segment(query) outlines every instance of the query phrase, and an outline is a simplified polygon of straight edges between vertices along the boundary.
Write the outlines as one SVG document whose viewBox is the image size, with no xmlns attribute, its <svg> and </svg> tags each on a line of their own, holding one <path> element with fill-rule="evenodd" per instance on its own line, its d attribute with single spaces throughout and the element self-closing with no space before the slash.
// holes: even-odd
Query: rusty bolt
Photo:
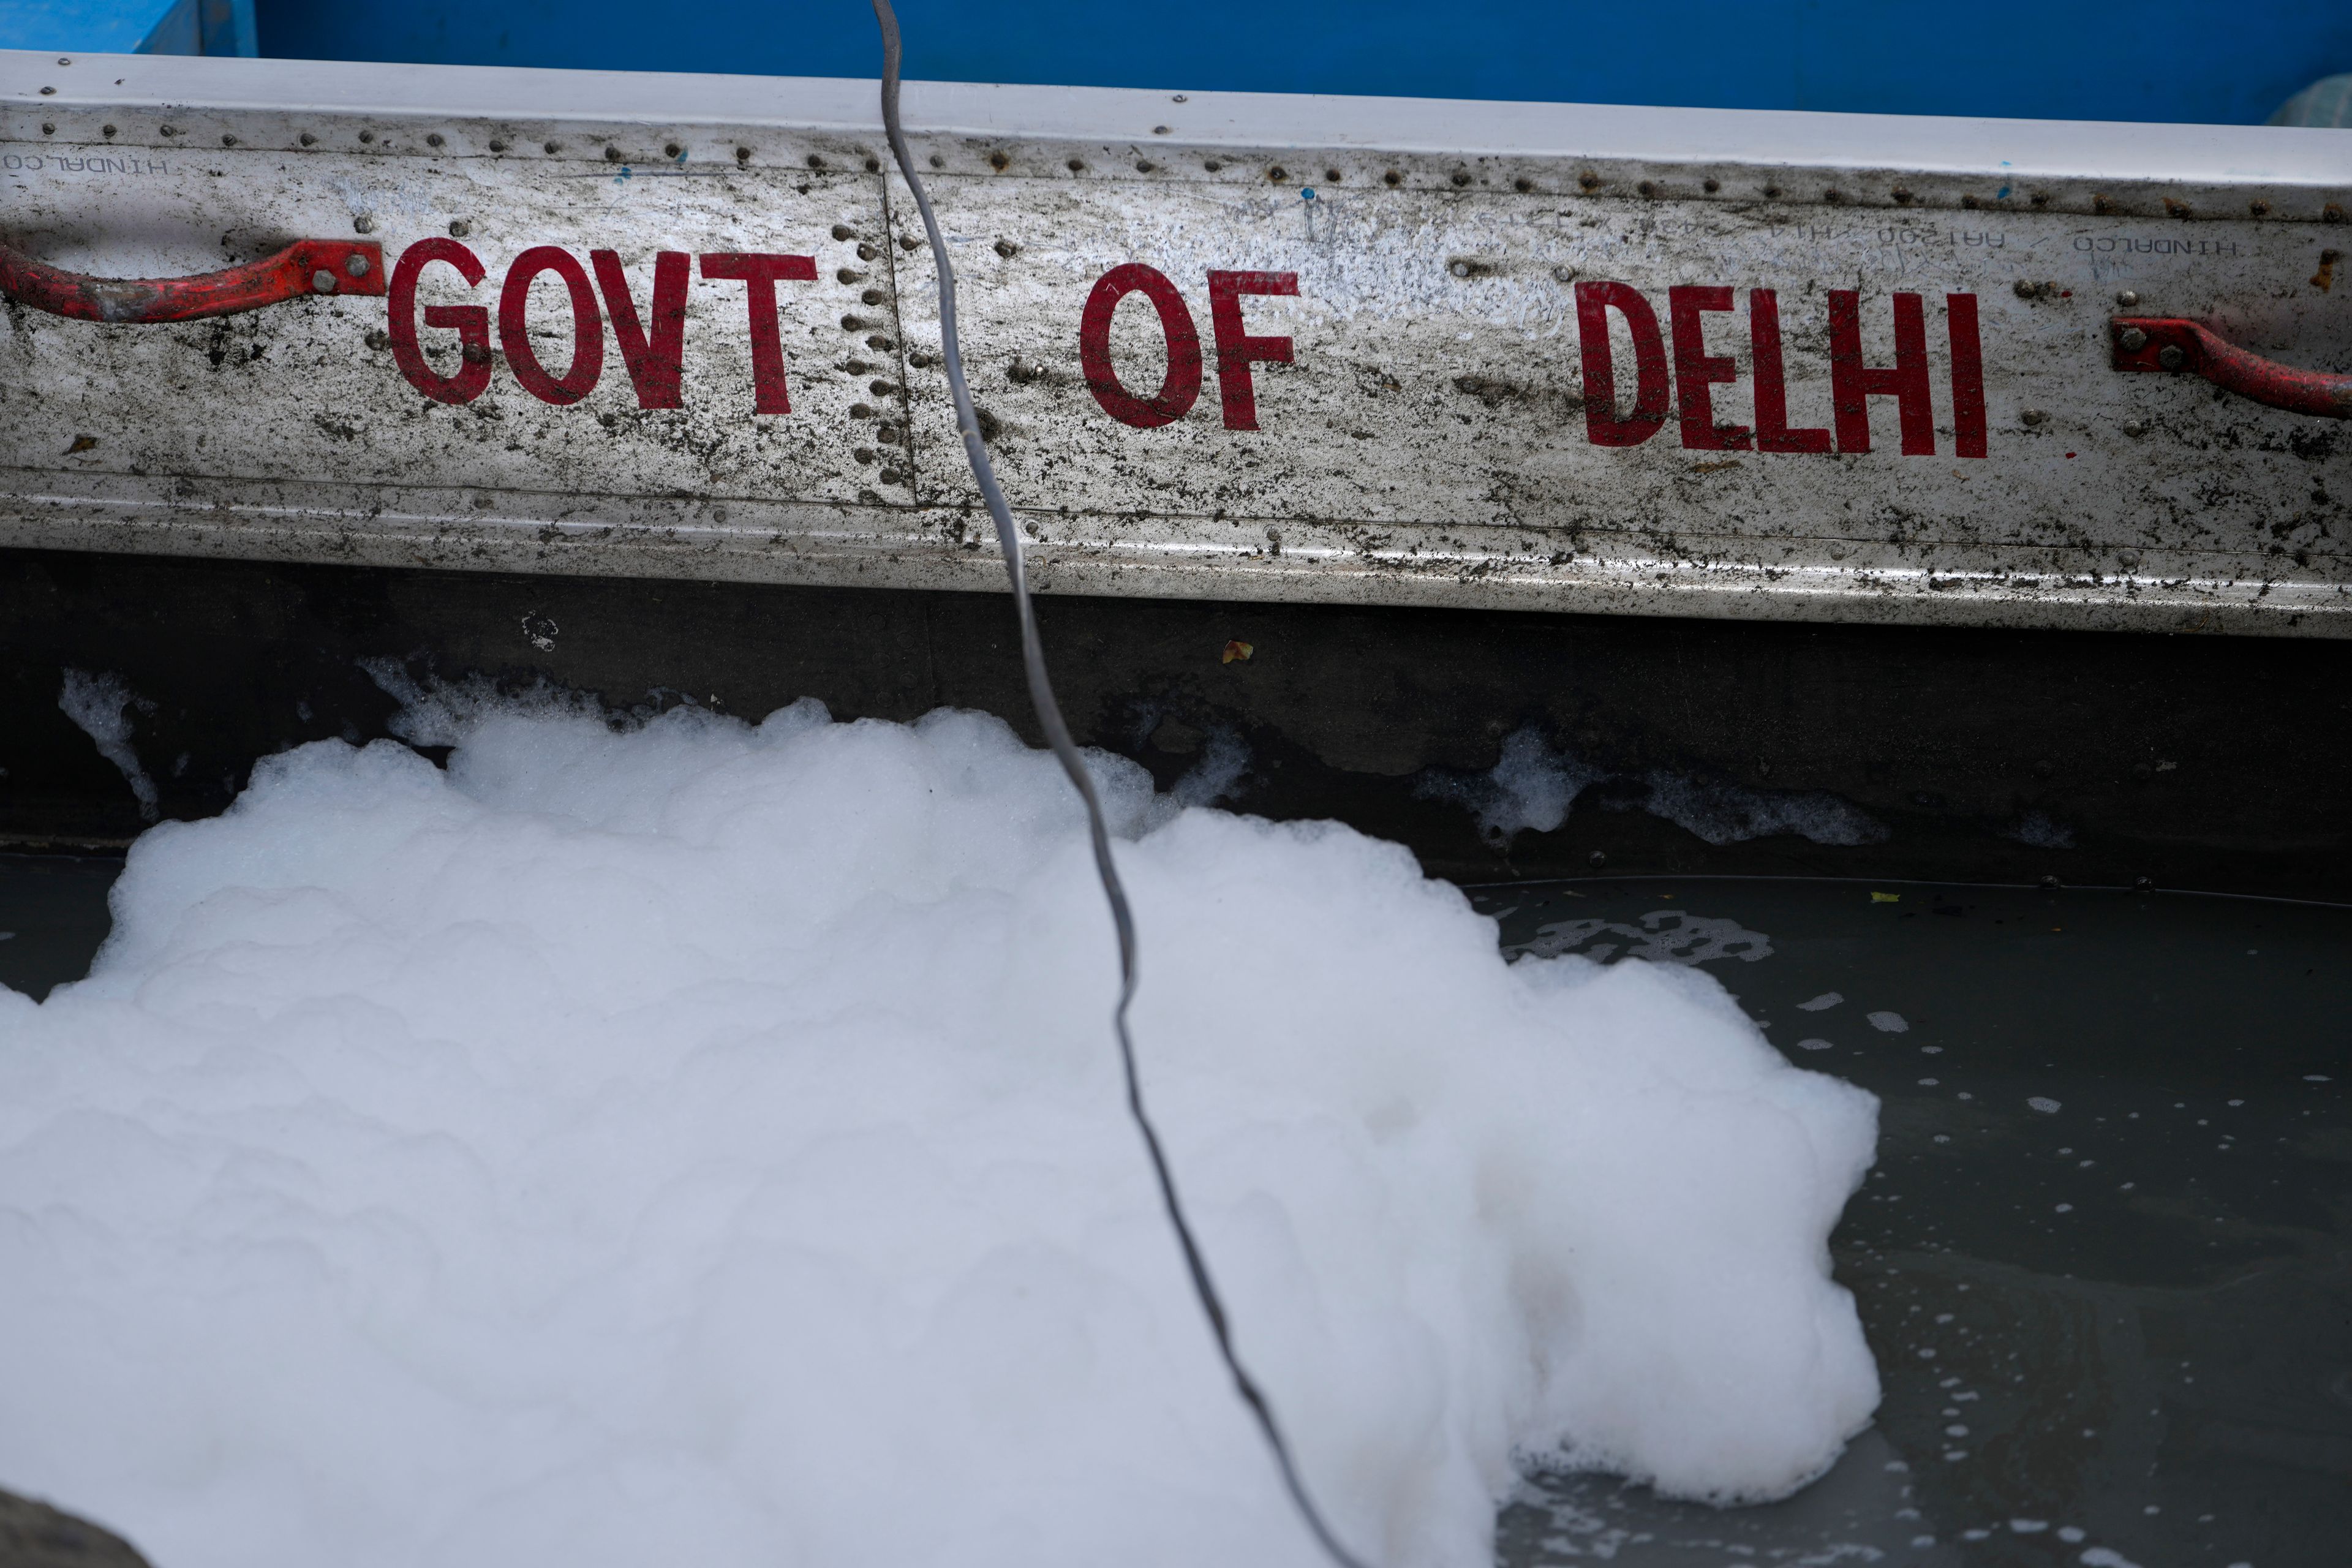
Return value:
<svg viewBox="0 0 2352 1568">
<path fill-rule="evenodd" d="M 926 243 L 922 238 L 910 235 L 901 235 L 898 241 L 903 250 L 910 253 L 924 248 Z"/>
<path fill-rule="evenodd" d="M 1403 177 L 1400 171 L 1393 169 L 1385 171 L 1382 177 L 1384 184 L 1391 187 L 1400 186 Z"/>
<path fill-rule="evenodd" d="M 821 156 L 815 153 L 811 153 L 806 155 L 804 162 L 807 167 L 815 171 L 823 171 L 826 166 Z"/>
<path fill-rule="evenodd" d="M 371 350 L 382 351 L 389 346 L 390 340 L 388 332 L 381 329 L 375 329 L 367 332 L 363 341 Z"/>
<path fill-rule="evenodd" d="M 1083 159 L 1074 157 L 1066 160 L 1066 167 L 1072 174 L 1079 174 L 1085 172 L 1087 166 Z"/>
<path fill-rule="evenodd" d="M 2116 558 L 2119 563 L 2126 569 L 2137 568 L 2140 563 L 2140 553 L 2136 549 L 2126 548 L 2118 552 Z"/>
<path fill-rule="evenodd" d="M 868 154 L 864 160 L 864 169 L 869 173 L 878 173 L 881 166 L 878 159 Z"/>
<path fill-rule="evenodd" d="M 2271 205 L 2266 200 L 2255 199 L 2249 202 L 2249 211 L 2252 216 L 2260 217 L 2266 216 L 2271 211 Z"/>
<path fill-rule="evenodd" d="M 2139 297 L 2135 290 L 2126 289 L 2117 292 L 2116 300 L 2118 305 L 2126 308 L 2136 307 L 2139 302 Z"/>
<path fill-rule="evenodd" d="M 1171 133 L 1171 128 L 1165 125 L 1157 125 L 1152 128 L 1152 133 L 1156 135 L 1166 135 Z"/>
<path fill-rule="evenodd" d="M 1007 239 L 999 239 L 992 247 L 1001 258 L 1009 259 L 1017 254 L 1021 248 L 1019 245 Z"/>
<path fill-rule="evenodd" d="M 1833 204 L 1842 202 L 1843 198 L 1842 192 L 1835 188 L 1824 189 L 1823 195 L 1823 201 Z"/>
<path fill-rule="evenodd" d="M 1458 188 L 1466 186 L 1472 183 L 1472 175 L 1465 170 L 1457 170 L 1451 177 L 1452 184 Z"/>
<path fill-rule="evenodd" d="M 747 146 L 739 145 L 734 151 L 735 159 L 739 163 L 747 163 L 751 156 L 751 150 Z"/>
<path fill-rule="evenodd" d="M 1336 168 L 1327 168 L 1325 174 L 1325 180 L 1327 184 L 1338 184 L 1342 183 L 1344 176 L 1343 172 Z"/>
<path fill-rule="evenodd" d="M 310 280 L 314 291 L 323 294 L 332 293 L 336 287 L 336 280 L 331 271 L 322 268 L 314 271 Z"/>
<path fill-rule="evenodd" d="M 1523 176 L 1515 179 L 1513 183 L 1514 190 L 1521 194 L 1529 194 L 1535 189 L 1534 183 L 1530 180 Z"/>
<path fill-rule="evenodd" d="M 1782 194 L 1781 188 L 1776 184 L 1769 184 L 1763 188 L 1763 195 L 1769 199 L 1778 199 Z"/>
<path fill-rule="evenodd" d="M 1153 171 L 1156 165 L 1150 160 L 1140 159 L 1134 164 L 1138 173 L 1148 174 Z"/>
<path fill-rule="evenodd" d="M 2137 353 L 2145 348 L 2148 340 L 2146 331 L 2137 327 L 2126 329 L 2118 340 L 2121 347 L 2127 353 Z"/>
<path fill-rule="evenodd" d="M 2173 371 L 2180 369 L 2185 363 L 2186 357 L 2181 349 L 2176 345 L 2167 345 L 2158 352 L 2158 363 L 2165 370 Z"/>
<path fill-rule="evenodd" d="M 945 165 L 945 158 L 940 154 L 934 153 L 929 155 L 928 161 L 930 166 L 935 169 L 943 169 Z"/>
<path fill-rule="evenodd" d="M 2038 292 L 2035 285 L 2028 280 L 2021 279 L 2012 285 L 2012 291 L 2018 298 L 2029 300 L 2035 298 Z"/>
<path fill-rule="evenodd" d="M 237 138 L 232 133 L 224 133 L 221 139 L 224 147 L 232 147 L 237 144 Z"/>
<path fill-rule="evenodd" d="M 508 150 L 509 145 L 509 142 L 502 138 L 493 138 L 488 142 L 488 149 L 494 153 L 502 153 Z"/>
<path fill-rule="evenodd" d="M 867 464 L 875 462 L 878 455 L 873 447 L 860 447 L 854 449 L 853 455 L 858 462 Z"/>
<path fill-rule="evenodd" d="M 874 395 L 887 397 L 898 395 L 901 389 L 887 382 L 877 379 L 869 384 L 869 392 Z"/>
<path fill-rule="evenodd" d="M 2048 205 L 2052 198 L 2049 193 L 2038 191 L 2031 194 L 2029 198 L 2031 205 L 2036 207 L 2043 207 Z"/>
<path fill-rule="evenodd" d="M 2021 416 L 2022 423 L 2029 426 L 2037 426 L 2046 422 L 2049 416 L 2046 411 L 2036 409 L 2028 409 L 2021 412 Z"/>
<path fill-rule="evenodd" d="M 358 140 L 362 143 L 373 143 L 375 140 L 375 133 L 371 130 L 364 130 L 358 133 Z"/>
<path fill-rule="evenodd" d="M 356 279 L 364 277 L 370 270 L 369 258 L 363 254 L 355 252 L 347 258 L 344 268 L 347 274 Z"/>
<path fill-rule="evenodd" d="M 1893 199 L 1899 205 L 1907 205 L 1915 199 L 1913 193 L 1907 187 L 1896 186 L 1891 192 Z"/>
<path fill-rule="evenodd" d="M 991 153 L 988 161 L 992 168 L 1001 172 L 1009 166 L 1010 161 L 1009 155 L 1001 151 Z"/>
<path fill-rule="evenodd" d="M 624 153 L 616 145 L 608 143 L 603 150 L 603 155 L 605 162 L 617 163 L 624 161 Z"/>
<path fill-rule="evenodd" d="M 1715 194 L 1720 191 L 1721 186 L 1719 179 L 1709 177 L 1702 182 L 1704 191 L 1708 194 Z"/>
<path fill-rule="evenodd" d="M 849 411 L 851 417 L 857 419 L 869 419 L 875 416 L 877 411 L 866 403 L 854 404 Z"/>
<path fill-rule="evenodd" d="M 865 342 L 867 348 L 879 352 L 889 352 L 895 347 L 894 342 L 890 338 L 879 334 L 867 337 Z"/>
<path fill-rule="evenodd" d="M 428 133 L 425 140 L 428 145 L 436 148 L 439 148 L 445 145 L 445 137 L 438 132 Z"/>
<path fill-rule="evenodd" d="M 1288 178 L 1287 170 L 1280 165 L 1274 165 L 1267 168 L 1266 174 L 1270 183 L 1279 184 L 1286 183 Z"/>
<path fill-rule="evenodd" d="M 1636 189 L 1638 194 L 1645 197 L 1655 197 L 1659 193 L 1659 188 L 1654 182 L 1644 180 L 1637 184 Z"/>
<path fill-rule="evenodd" d="M 2346 220 L 2346 211 L 2341 204 L 2330 203 L 2324 205 L 2322 211 L 2322 221 L 2330 224 L 2343 224 Z"/>
<path fill-rule="evenodd" d="M 306 147 L 316 145 L 317 139 L 316 134 L 307 132 L 300 133 L 298 139 L 299 144 Z M 166 127 L 164 131 L 165 134 L 170 134 L 170 128 Z"/>
<path fill-rule="evenodd" d="M 2109 197 L 2102 194 L 2095 194 L 2092 199 L 2093 210 L 2098 214 L 2105 215 L 2113 211 L 2114 205 Z"/>
<path fill-rule="evenodd" d="M 39 89 L 40 95 L 45 96 L 54 95 L 57 90 L 54 86 L 44 86 Z"/>
<path fill-rule="evenodd" d="M 542 143 L 544 153 L 553 154 L 560 151 L 561 143 L 551 139 Z"/>
<path fill-rule="evenodd" d="M 838 281 L 844 284 L 854 284 L 865 281 L 868 275 L 845 267 L 837 270 L 836 277 Z"/>
<path fill-rule="evenodd" d="M 858 232 L 848 224 L 835 224 L 831 230 L 832 237 L 837 240 L 849 240 L 858 237 Z"/>
<path fill-rule="evenodd" d="M 888 297 L 886 291 L 880 289 L 867 289 L 862 292 L 861 297 L 864 303 L 872 306 L 884 305 L 887 300 Z"/>
<path fill-rule="evenodd" d="M 2123 433 L 2130 437 L 2138 438 L 2147 434 L 2150 426 L 2144 420 L 2134 419 L 2126 421 L 2122 426 Z"/>
<path fill-rule="evenodd" d="M 448 232 L 454 237 L 462 238 L 470 234 L 470 223 L 463 218 L 452 220 L 448 226 Z"/>
<path fill-rule="evenodd" d="M 353 219 L 354 231 L 361 234 L 367 234 L 373 231 L 374 224 L 372 216 L 362 215 Z"/>
<path fill-rule="evenodd" d="M 44 122 L 42 126 L 42 134 L 47 135 L 54 135 L 56 127 L 52 122 Z"/>
<path fill-rule="evenodd" d="M 665 144 L 664 151 L 665 156 L 674 160 L 679 158 L 683 153 L 683 148 L 679 143 L 673 142 Z"/>
<path fill-rule="evenodd" d="M 1594 849 L 1588 858 L 1588 864 L 1596 868 L 1605 866 L 1608 858 L 1603 850 Z"/>
<path fill-rule="evenodd" d="M 860 260 L 872 261 L 880 254 L 872 244 L 861 242 L 857 247 L 856 253 Z"/>
<path fill-rule="evenodd" d="M 845 314 L 840 320 L 840 324 L 844 330 L 855 331 L 864 331 L 876 324 L 854 314 Z"/>
<path fill-rule="evenodd" d="M 110 124 L 101 126 L 102 135 L 110 138 L 117 134 L 117 128 Z"/>
<path fill-rule="evenodd" d="M 1213 174 L 1220 172 L 1223 165 L 1222 161 L 1215 159 L 1208 159 L 1203 161 L 1203 168 L 1208 172 Z"/>
</svg>

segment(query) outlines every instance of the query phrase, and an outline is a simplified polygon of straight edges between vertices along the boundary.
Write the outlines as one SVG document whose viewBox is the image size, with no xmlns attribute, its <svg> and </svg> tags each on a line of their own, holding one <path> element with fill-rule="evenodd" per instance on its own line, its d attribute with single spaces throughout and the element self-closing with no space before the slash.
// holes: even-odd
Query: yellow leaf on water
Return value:
<svg viewBox="0 0 2352 1568">
<path fill-rule="evenodd" d="M 1873 903 L 1897 903 L 1902 896 L 1898 893 L 1882 892 L 1874 890 L 1869 894 Z"/>
<path fill-rule="evenodd" d="M 1235 639 L 1224 645 L 1220 662 L 1229 664 L 1237 660 L 1247 661 L 1254 655 L 1254 647 L 1250 643 Z"/>
</svg>

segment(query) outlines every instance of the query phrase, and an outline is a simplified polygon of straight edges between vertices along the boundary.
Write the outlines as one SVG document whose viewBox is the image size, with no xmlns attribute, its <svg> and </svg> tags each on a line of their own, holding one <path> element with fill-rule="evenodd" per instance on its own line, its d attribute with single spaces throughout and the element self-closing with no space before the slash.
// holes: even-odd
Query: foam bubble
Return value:
<svg viewBox="0 0 2352 1568">
<path fill-rule="evenodd" d="M 129 710 L 135 706 L 152 711 L 153 703 L 135 698 L 116 675 L 93 675 L 75 668 L 64 671 L 58 706 L 76 725 L 90 737 L 101 755 L 122 773 L 132 791 L 142 818 L 151 823 L 159 819 L 158 788 L 144 770 L 132 746 Z"/>
<path fill-rule="evenodd" d="M 837 723 L 803 703 L 753 726 L 688 709 L 620 726 L 576 702 L 501 703 L 475 691 L 411 710 L 410 732 L 456 745 L 444 772 L 399 744 L 316 743 L 267 761 L 225 816 L 155 827 L 132 848 L 94 973 L 39 1004 L 0 991 L 0 1476 L 104 1518 L 172 1568 L 812 1564 L 1318 1563 L 1215 1363 L 1123 1110 L 1108 1027 L 1114 952 L 1073 796 L 1053 763 L 993 719 L 943 711 L 912 726 Z M 1622 1470 L 1675 1494 L 1725 1500 L 1783 1494 L 1823 1468 L 1874 1407 L 1878 1383 L 1849 1296 L 1828 1279 L 1827 1235 L 1873 1156 L 1875 1101 L 1850 1085 L 1790 1067 L 1710 976 L 1676 965 L 1500 956 L 1493 925 L 1400 850 L 1331 825 L 1273 825 L 1155 798 L 1139 767 L 1096 757 L 1143 934 L 1142 1069 L 1239 1331 L 1339 1529 L 1383 1565 L 1485 1561 L 1517 1456 Z"/>
<path fill-rule="evenodd" d="M 1504 739 L 1497 765 L 1485 773 L 1465 774 L 1433 768 L 1415 784 L 1417 796 L 1454 801 L 1476 816 L 1482 836 L 1493 842 L 1507 843 L 1522 831 L 1551 832 L 1561 826 L 1577 795 L 1601 775 L 1581 764 L 1570 753 L 1554 748 L 1535 726 L 1523 726 Z"/>
<path fill-rule="evenodd" d="M 1884 842 L 1889 836 L 1888 828 L 1844 799 L 1825 792 L 1757 790 L 1718 778 L 1706 778 L 1654 770 L 1648 774 L 1644 810 L 1685 828 L 1706 842 L 1717 846 L 1789 833 L 1827 846 L 1858 846 Z"/>
</svg>

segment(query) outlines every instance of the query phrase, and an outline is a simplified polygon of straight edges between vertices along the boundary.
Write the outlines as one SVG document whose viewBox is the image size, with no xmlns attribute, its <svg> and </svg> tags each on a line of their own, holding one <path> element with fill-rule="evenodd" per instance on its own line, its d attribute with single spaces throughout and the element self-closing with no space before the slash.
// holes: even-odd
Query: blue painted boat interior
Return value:
<svg viewBox="0 0 2352 1568">
<path fill-rule="evenodd" d="M 2352 5 L 2344 0 L 2058 0 L 2036 6 L 1959 6 L 1926 0 L 1686 0 L 1675 6 L 1580 5 L 1558 0 L 1197 0 L 1163 7 L 1088 0 L 899 0 L 911 76 L 936 79 L 2209 123 L 2257 123 L 2315 79 L 2352 70 Z M 845 76 L 875 73 L 876 27 L 866 0 L 782 0 L 765 5 L 646 7 L 631 0 L 8 0 L 0 6 L 0 46 L 85 50 L 137 48 L 172 11 L 245 10 L 254 44 L 237 47 L 237 27 L 212 28 L 200 51 L 352 60 Z"/>
</svg>

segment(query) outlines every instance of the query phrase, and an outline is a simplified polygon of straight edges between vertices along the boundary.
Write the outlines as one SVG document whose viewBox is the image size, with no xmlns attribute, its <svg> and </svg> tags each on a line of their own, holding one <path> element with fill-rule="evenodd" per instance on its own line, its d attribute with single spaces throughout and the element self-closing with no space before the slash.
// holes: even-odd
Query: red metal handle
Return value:
<svg viewBox="0 0 2352 1568">
<path fill-rule="evenodd" d="M 2323 417 L 2352 418 L 2352 377 L 2284 365 L 2227 342 L 2201 324 L 2183 319 L 2120 317 L 2110 320 L 2114 369 L 2197 374 L 2224 389 L 2271 406 Z"/>
<path fill-rule="evenodd" d="M 32 308 L 74 319 L 117 323 L 162 323 L 231 314 L 310 295 L 384 295 L 386 290 L 379 243 L 303 239 L 264 259 L 213 273 L 163 279 L 117 279 L 79 274 L 39 262 L 0 241 L 0 294 Z"/>
</svg>

